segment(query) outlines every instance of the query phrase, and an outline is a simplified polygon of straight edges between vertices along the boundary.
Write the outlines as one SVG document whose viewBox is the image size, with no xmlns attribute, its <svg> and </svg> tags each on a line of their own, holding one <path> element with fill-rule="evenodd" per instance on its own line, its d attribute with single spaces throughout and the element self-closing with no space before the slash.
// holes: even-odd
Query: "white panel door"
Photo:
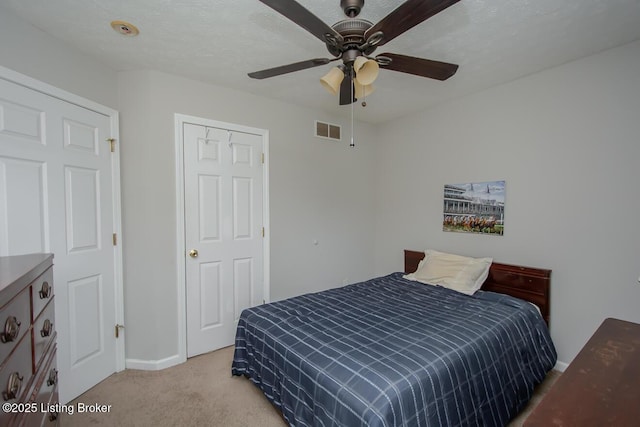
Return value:
<svg viewBox="0 0 640 427">
<path fill-rule="evenodd" d="M 190 357 L 233 344 L 237 322 L 242 309 L 263 303 L 264 282 L 263 276 L 263 168 L 262 164 L 263 140 L 261 135 L 185 123 L 183 129 L 184 157 L 185 235 L 186 255 L 187 356 Z"/>
<path fill-rule="evenodd" d="M 111 118 L 0 78 L 0 255 L 15 255 L 36 252 L 50 252 L 54 254 L 55 327 L 57 333 L 60 401 L 67 402 L 116 371 L 117 362 L 114 329 L 116 318 L 115 252 L 112 241 L 114 226 L 114 194 L 112 175 L 112 154 L 106 139 L 111 136 Z"/>
</svg>

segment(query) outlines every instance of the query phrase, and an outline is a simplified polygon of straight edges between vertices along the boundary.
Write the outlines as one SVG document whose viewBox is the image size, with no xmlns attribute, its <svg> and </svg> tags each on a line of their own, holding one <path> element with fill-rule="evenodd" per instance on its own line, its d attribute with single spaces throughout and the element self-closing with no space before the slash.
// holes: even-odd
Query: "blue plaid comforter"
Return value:
<svg viewBox="0 0 640 427">
<path fill-rule="evenodd" d="M 232 373 L 249 377 L 280 410 L 291 426 L 504 426 L 530 399 L 534 387 L 556 363 L 556 352 L 545 323 L 535 307 L 524 301 L 504 295 L 479 291 L 472 297 L 446 289 L 405 280 L 400 272 L 361 283 L 297 297 L 244 310 L 238 324 Z"/>
</svg>

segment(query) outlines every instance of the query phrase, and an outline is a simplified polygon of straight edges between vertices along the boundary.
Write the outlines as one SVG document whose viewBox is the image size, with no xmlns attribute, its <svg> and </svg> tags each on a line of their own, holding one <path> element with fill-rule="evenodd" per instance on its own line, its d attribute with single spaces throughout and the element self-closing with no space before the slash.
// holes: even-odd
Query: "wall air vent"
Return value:
<svg viewBox="0 0 640 427">
<path fill-rule="evenodd" d="M 315 120 L 315 136 L 318 137 L 332 140 L 337 141 L 341 141 L 341 126 L 327 123 Z"/>
</svg>

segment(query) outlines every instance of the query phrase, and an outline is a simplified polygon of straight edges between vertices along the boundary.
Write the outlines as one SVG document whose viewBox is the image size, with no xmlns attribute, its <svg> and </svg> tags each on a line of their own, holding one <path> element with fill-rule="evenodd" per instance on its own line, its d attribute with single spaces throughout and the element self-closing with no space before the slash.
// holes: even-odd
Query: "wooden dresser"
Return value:
<svg viewBox="0 0 640 427">
<path fill-rule="evenodd" d="M 538 405 L 524 422 L 524 426 L 530 427 L 563 426 L 598 427 L 611 426 L 620 427 L 640 425 L 640 324 L 610 318 L 605 320 Z"/>
<path fill-rule="evenodd" d="M 26 426 L 58 425 L 56 406 L 58 402 L 56 358 L 56 332 L 54 326 L 53 258 L 52 254 L 32 254 L 8 257 L 0 257 L 0 393 L 3 406 L 0 412 L 0 426 Z"/>
</svg>

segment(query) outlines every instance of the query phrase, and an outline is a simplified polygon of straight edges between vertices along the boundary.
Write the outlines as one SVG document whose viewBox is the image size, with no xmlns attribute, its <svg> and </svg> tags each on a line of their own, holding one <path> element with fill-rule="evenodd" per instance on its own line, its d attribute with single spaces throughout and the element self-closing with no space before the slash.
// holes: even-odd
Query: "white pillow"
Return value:
<svg viewBox="0 0 640 427">
<path fill-rule="evenodd" d="M 420 263 L 416 272 L 405 276 L 408 280 L 413 280 L 432 285 L 438 285 L 470 295 L 476 292 L 482 285 L 488 276 L 490 266 L 492 262 L 492 258 L 473 258 L 440 252 L 428 249 L 425 253 L 425 257 Z"/>
</svg>

